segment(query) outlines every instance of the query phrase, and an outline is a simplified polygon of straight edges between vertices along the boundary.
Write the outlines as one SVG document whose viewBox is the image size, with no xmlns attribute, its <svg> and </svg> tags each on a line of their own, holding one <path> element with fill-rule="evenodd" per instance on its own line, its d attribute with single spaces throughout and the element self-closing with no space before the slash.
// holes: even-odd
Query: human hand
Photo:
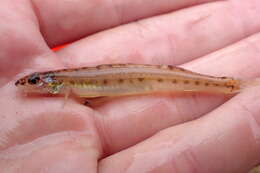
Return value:
<svg viewBox="0 0 260 173">
<path fill-rule="evenodd" d="M 222 1 L 204 0 L 172 1 L 166 0 L 154 1 L 150 0 L 100 1 L 66 0 L 31 0 L 1 0 L 0 5 L 0 66 L 1 76 L 0 103 L 1 107 L 0 120 L 0 167 L 2 172 L 78 172 L 179 172 L 222 173 L 239 172 L 244 173 L 260 161 L 259 125 L 260 117 L 260 87 L 251 88 L 229 100 L 223 96 L 194 94 L 181 96 L 142 96 L 116 99 L 93 110 L 70 99 L 63 108 L 64 99 L 57 97 L 41 97 L 29 98 L 22 95 L 14 85 L 16 79 L 31 72 L 94 65 L 108 63 L 135 63 L 180 65 L 191 70 L 211 75 L 231 76 L 243 78 L 255 78 L 260 74 L 259 41 L 260 22 L 259 18 L 260 4 L 259 0 L 234 0 Z M 67 42 L 75 42 L 55 53 L 49 48 Z M 105 30 L 117 26 L 115 29 Z"/>
</svg>

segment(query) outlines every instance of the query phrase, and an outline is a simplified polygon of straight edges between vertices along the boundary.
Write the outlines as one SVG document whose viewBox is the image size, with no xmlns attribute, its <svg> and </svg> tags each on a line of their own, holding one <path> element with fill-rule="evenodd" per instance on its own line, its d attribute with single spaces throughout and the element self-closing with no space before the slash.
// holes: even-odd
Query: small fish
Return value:
<svg viewBox="0 0 260 173">
<path fill-rule="evenodd" d="M 235 79 L 231 77 L 217 77 L 196 73 L 182 68 L 169 65 L 155 65 L 133 64 L 106 64 L 93 67 L 87 67 L 71 69 L 66 69 L 43 72 L 37 72 L 24 77 L 16 81 L 15 85 L 27 92 L 32 93 L 39 93 L 60 94 L 66 96 L 67 98 L 70 93 L 78 97 L 90 98 L 111 97 L 119 96 L 140 95 L 156 93 L 172 93 L 195 92 L 215 93 L 226 94 L 234 94 L 251 85 L 260 84 L 260 82 L 254 80 L 250 81 Z"/>
</svg>

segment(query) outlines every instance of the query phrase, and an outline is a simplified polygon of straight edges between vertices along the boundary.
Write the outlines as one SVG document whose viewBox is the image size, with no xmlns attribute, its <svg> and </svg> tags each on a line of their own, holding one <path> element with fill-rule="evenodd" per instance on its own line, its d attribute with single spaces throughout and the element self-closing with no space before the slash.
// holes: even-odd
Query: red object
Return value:
<svg viewBox="0 0 260 173">
<path fill-rule="evenodd" d="M 62 45 L 52 48 L 53 51 L 58 51 L 58 50 L 63 48 L 67 45 L 69 44 L 65 44 L 63 45 Z"/>
</svg>

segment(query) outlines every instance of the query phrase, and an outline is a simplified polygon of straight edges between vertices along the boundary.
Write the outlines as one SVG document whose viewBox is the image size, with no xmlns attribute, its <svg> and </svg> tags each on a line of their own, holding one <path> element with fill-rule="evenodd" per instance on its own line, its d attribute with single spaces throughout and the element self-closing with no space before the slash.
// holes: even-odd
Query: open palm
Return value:
<svg viewBox="0 0 260 173">
<path fill-rule="evenodd" d="M 224 1 L 202 0 L 123 0 L 104 1 L 86 0 L 0 0 L 0 103 L 1 107 L 0 118 L 0 168 L 3 173 L 24 172 L 80 172 L 174 172 L 189 173 L 193 172 L 208 173 L 244 173 L 260 162 L 260 87 L 251 88 L 232 98 L 216 95 L 187 94 L 180 96 L 138 96 L 113 100 L 93 110 L 70 99 L 63 108 L 64 98 L 56 97 L 26 97 L 13 85 L 16 79 L 31 72 L 75 67 L 90 66 L 107 63 L 135 63 L 180 65 L 194 71 L 212 75 L 231 76 L 243 78 L 256 78 L 260 73 L 260 32 L 260 0 L 228 0 Z M 68 42 L 74 42 L 63 49 L 53 53 L 50 48 Z"/>
</svg>

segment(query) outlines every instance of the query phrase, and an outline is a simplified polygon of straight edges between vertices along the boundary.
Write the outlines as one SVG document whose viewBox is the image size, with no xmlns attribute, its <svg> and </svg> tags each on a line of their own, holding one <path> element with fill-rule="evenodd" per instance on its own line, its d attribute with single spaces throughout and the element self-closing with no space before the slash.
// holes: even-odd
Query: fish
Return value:
<svg viewBox="0 0 260 173">
<path fill-rule="evenodd" d="M 244 88 L 258 84 L 260 84 L 259 80 L 244 80 L 231 77 L 218 77 L 197 73 L 180 67 L 169 65 L 129 64 L 104 64 L 93 67 L 87 67 L 64 69 L 42 72 L 36 72 L 21 78 L 14 83 L 18 88 L 22 88 L 26 93 L 36 93 L 56 95 L 64 95 L 66 99 L 71 94 L 83 98 L 98 98 L 137 95 L 168 93 L 184 93 L 188 92 L 192 93 L 196 92 L 226 94 L 235 94 L 241 92 Z"/>
</svg>

